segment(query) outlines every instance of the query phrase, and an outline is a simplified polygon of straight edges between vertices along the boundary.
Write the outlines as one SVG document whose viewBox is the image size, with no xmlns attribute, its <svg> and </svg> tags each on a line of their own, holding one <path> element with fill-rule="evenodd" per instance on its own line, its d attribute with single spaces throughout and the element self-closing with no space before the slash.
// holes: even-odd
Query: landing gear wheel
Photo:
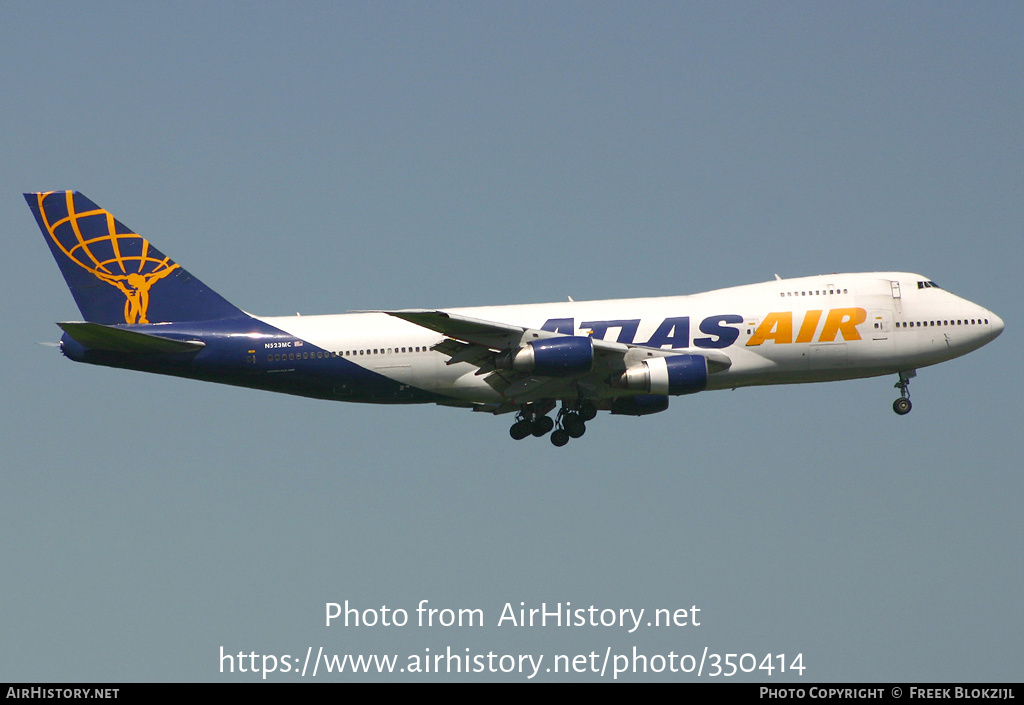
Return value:
<svg viewBox="0 0 1024 705">
<path fill-rule="evenodd" d="M 893 402 L 893 409 L 895 413 L 902 416 L 910 412 L 912 408 L 911 400 L 901 397 Z"/>
<path fill-rule="evenodd" d="M 522 440 L 531 434 L 532 430 L 532 424 L 529 420 L 521 419 L 512 425 L 509 432 L 511 437 L 515 440 Z"/>
<path fill-rule="evenodd" d="M 905 415 L 911 411 L 912 407 L 910 400 L 909 387 L 910 379 L 916 375 L 916 370 L 910 370 L 899 372 L 899 381 L 894 385 L 900 392 L 900 398 L 893 402 L 893 410 L 898 415 Z"/>
<path fill-rule="evenodd" d="M 554 426 L 554 420 L 547 416 L 539 416 L 534 418 L 531 425 L 531 433 L 536 437 L 541 437 L 547 434 Z"/>
<path fill-rule="evenodd" d="M 571 414 L 567 414 L 563 417 L 562 424 L 569 437 L 574 438 L 579 438 L 585 433 L 586 429 L 585 423 L 576 413 Z"/>
<path fill-rule="evenodd" d="M 590 400 L 584 400 L 580 403 L 578 412 L 580 417 L 584 422 L 592 420 L 597 416 L 597 408 Z"/>
<path fill-rule="evenodd" d="M 551 433 L 551 443 L 557 447 L 565 446 L 570 441 L 570 434 L 564 429 L 557 429 Z"/>
</svg>

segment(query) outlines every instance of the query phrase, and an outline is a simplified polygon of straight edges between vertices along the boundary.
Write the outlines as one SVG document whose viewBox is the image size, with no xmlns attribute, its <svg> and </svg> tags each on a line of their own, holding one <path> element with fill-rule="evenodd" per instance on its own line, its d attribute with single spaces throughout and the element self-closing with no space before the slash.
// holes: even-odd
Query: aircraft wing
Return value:
<svg viewBox="0 0 1024 705">
<path fill-rule="evenodd" d="M 400 310 L 382 312 L 440 333 L 457 341 L 498 351 L 524 344 L 533 340 L 560 337 L 564 334 L 478 319 L 438 310 Z M 732 363 L 730 358 L 720 351 L 698 348 L 665 350 L 630 344 L 594 339 L 595 352 L 609 363 L 615 358 L 622 358 L 620 365 L 607 365 L 613 369 L 624 368 L 636 360 L 654 356 L 664 357 L 683 354 L 696 354 L 707 358 L 710 372 L 717 372 L 729 368 Z"/>
<path fill-rule="evenodd" d="M 382 311 L 387 314 L 435 331 L 455 340 L 496 350 L 500 350 L 512 347 L 514 343 L 525 342 L 527 329 L 512 325 L 488 321 L 435 310 L 403 310 L 399 311 Z M 533 338 L 544 338 L 560 335 L 546 331 L 533 331 L 542 334 Z"/>
<path fill-rule="evenodd" d="M 594 368 L 592 372 L 573 377 L 552 378 L 495 368 L 495 353 L 518 348 L 532 341 L 566 336 L 560 333 L 473 318 L 438 310 L 400 310 L 382 312 L 443 334 L 449 339 L 432 348 L 449 356 L 448 365 L 467 362 L 478 366 L 477 375 L 488 375 L 487 382 L 502 391 L 515 404 L 568 394 L 573 388 L 581 387 L 598 396 L 602 387 L 607 387 L 609 372 L 621 372 L 647 358 L 680 355 L 700 355 L 707 359 L 709 374 L 731 367 L 731 359 L 720 351 L 694 348 L 668 350 L 594 339 Z"/>
</svg>

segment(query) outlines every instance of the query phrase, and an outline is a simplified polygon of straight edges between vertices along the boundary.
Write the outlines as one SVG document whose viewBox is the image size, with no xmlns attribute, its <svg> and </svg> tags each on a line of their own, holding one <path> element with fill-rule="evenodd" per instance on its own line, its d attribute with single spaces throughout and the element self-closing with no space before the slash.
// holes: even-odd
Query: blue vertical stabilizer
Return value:
<svg viewBox="0 0 1024 705">
<path fill-rule="evenodd" d="M 85 320 L 103 324 L 136 324 L 211 320 L 247 316 L 243 312 L 190 274 L 184 269 L 79 192 L 56 191 L 24 194 L 27 201 Z"/>
</svg>

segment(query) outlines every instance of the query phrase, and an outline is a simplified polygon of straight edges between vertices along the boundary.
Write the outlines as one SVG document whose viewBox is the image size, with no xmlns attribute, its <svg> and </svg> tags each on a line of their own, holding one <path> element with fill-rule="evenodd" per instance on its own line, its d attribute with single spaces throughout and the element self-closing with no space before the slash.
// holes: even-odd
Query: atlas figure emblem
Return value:
<svg viewBox="0 0 1024 705">
<path fill-rule="evenodd" d="M 150 290 L 154 283 L 170 274 L 181 266 L 150 246 L 149 242 L 120 224 L 107 210 L 97 209 L 79 213 L 75 211 L 73 195 L 69 193 L 67 199 L 68 216 L 53 223 L 45 222 L 45 211 L 42 207 L 42 199 L 51 194 L 40 194 L 40 207 L 50 238 L 69 259 L 89 272 L 94 276 L 121 291 L 125 298 L 124 314 L 125 322 L 131 324 L 149 324 L 147 316 Z"/>
</svg>

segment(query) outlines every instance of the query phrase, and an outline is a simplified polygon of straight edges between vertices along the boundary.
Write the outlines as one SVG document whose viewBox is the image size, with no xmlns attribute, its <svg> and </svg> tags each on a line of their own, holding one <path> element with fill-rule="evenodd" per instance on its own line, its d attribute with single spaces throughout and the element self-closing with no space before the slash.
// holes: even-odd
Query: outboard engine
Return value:
<svg viewBox="0 0 1024 705">
<path fill-rule="evenodd" d="M 532 341 L 517 350 L 503 353 L 498 357 L 497 366 L 506 369 L 513 369 L 520 372 L 545 376 L 570 376 L 589 372 L 593 369 L 594 359 L 593 338 L 580 336 L 568 336 Z"/>
</svg>

